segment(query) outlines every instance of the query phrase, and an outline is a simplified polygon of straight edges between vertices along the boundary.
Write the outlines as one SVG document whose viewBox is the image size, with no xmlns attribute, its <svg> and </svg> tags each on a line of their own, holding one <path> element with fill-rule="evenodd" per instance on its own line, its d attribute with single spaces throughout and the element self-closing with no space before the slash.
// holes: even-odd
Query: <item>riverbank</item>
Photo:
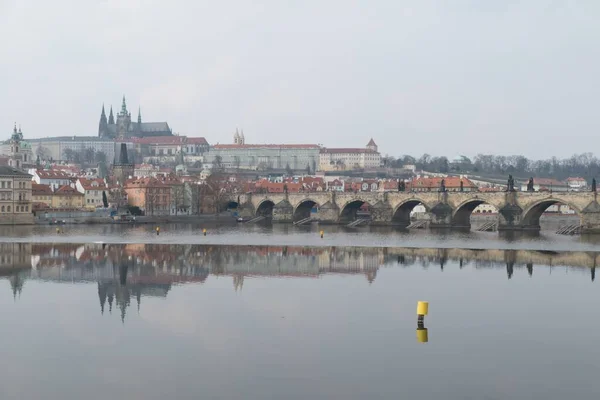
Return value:
<svg viewBox="0 0 600 400">
<path fill-rule="evenodd" d="M 235 225 L 237 222 L 236 218 L 228 214 L 216 214 L 165 216 L 136 216 L 134 221 L 120 222 L 122 221 L 116 221 L 111 217 L 107 216 L 95 217 L 75 217 L 41 218 L 35 219 L 35 225 L 54 225 L 58 224 L 73 225 L 91 225 L 114 224 L 124 225 L 174 223 L 187 223 L 191 224 L 202 223 L 217 223 L 227 225 Z"/>
</svg>

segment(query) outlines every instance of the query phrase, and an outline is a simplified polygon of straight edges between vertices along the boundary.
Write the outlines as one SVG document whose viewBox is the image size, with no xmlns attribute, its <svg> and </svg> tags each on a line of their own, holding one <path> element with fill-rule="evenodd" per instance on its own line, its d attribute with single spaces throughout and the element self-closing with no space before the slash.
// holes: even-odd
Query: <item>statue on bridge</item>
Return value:
<svg viewBox="0 0 600 400">
<path fill-rule="evenodd" d="M 440 183 L 440 186 L 439 191 L 442 192 L 446 192 L 445 179 L 442 179 Z"/>
<path fill-rule="evenodd" d="M 598 191 L 597 190 L 596 188 L 597 184 L 595 177 L 594 179 L 593 177 L 592 182 L 591 191 L 594 192 Z"/>
<path fill-rule="evenodd" d="M 515 191 L 514 184 L 514 178 L 511 176 L 513 175 L 509 175 L 507 185 L 507 192 L 513 192 Z"/>
<path fill-rule="evenodd" d="M 406 185 L 404 180 L 402 179 L 401 178 L 398 182 L 398 191 L 400 192 L 404 192 L 406 189 Z"/>
<path fill-rule="evenodd" d="M 463 192 L 464 190 L 464 183 L 461 178 L 460 185 L 460 192 Z"/>
<path fill-rule="evenodd" d="M 534 186 L 534 182 L 533 177 L 530 177 L 530 178 L 527 185 L 527 191 L 529 192 L 533 192 L 535 191 Z"/>
</svg>

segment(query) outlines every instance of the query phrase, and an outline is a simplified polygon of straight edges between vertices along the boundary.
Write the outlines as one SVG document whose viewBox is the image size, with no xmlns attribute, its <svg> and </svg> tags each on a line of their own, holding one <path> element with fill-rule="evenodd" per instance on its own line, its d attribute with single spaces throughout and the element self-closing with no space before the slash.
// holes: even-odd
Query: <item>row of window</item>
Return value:
<svg viewBox="0 0 600 400">
<path fill-rule="evenodd" d="M 0 184 L 0 188 L 3 189 L 11 189 L 12 187 L 12 181 L 1 181 Z M 27 189 L 27 182 L 16 182 L 18 183 L 17 188 L 20 189 Z"/>
<path fill-rule="evenodd" d="M 29 206 L 27 205 L 25 206 L 15 206 L 15 212 L 29 212 Z M 11 211 L 11 207 L 10 205 L 8 206 L 1 206 L 0 209 L 0 213 L 10 213 Z"/>
</svg>

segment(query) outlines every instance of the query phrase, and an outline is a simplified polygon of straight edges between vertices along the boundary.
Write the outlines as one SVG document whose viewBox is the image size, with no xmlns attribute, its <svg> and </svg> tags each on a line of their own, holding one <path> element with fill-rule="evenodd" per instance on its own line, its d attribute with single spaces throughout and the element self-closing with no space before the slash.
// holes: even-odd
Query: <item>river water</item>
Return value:
<svg viewBox="0 0 600 400">
<path fill-rule="evenodd" d="M 600 329 L 600 292 L 594 275 L 600 256 L 597 239 L 551 235 L 504 237 L 494 233 L 403 232 L 370 228 L 350 230 L 326 226 L 325 238 L 319 238 L 318 228 L 210 226 L 206 237 L 199 226 L 164 225 L 158 237 L 151 226 L 65 226 L 62 234 L 53 227 L 6 228 L 0 229 L 0 312 L 3 318 L 0 340 L 3 360 L 0 387 L 1 399 L 73 398 L 98 399 L 403 399 L 591 399 L 600 397 L 600 349 L 595 345 Z M 429 312 L 421 329 L 417 327 L 416 306 L 419 300 L 430 301 Z"/>
</svg>

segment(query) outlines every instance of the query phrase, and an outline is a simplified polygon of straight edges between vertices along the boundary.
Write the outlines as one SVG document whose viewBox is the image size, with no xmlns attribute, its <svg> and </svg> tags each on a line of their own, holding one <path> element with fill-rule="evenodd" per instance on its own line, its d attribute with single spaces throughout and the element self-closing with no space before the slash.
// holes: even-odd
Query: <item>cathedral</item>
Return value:
<svg viewBox="0 0 600 400">
<path fill-rule="evenodd" d="M 131 114 L 127 109 L 125 97 L 123 97 L 121 111 L 117 114 L 116 121 L 114 117 L 112 107 L 111 107 L 109 116 L 107 120 L 104 105 L 102 109 L 99 126 L 98 137 L 113 139 L 118 138 L 120 139 L 134 137 L 144 137 L 173 136 L 172 131 L 167 122 L 142 122 L 141 114 L 141 110 L 138 111 L 138 115 L 137 122 L 132 122 L 131 118 Z"/>
</svg>

